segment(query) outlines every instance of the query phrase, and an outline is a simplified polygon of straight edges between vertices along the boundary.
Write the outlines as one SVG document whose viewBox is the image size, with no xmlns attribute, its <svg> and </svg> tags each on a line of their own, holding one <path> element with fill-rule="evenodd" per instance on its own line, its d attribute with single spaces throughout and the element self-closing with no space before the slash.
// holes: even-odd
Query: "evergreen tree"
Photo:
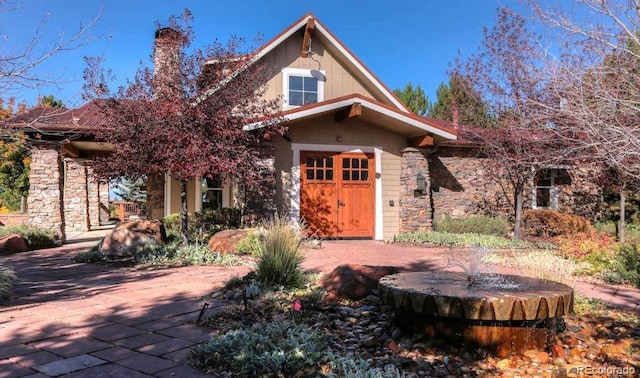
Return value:
<svg viewBox="0 0 640 378">
<path fill-rule="evenodd" d="M 429 105 L 428 112 L 428 116 L 452 122 L 454 117 L 455 108 L 457 107 L 458 116 L 457 123 L 461 125 L 470 125 L 484 127 L 493 127 L 494 122 L 489 115 L 488 107 L 480 94 L 476 91 L 460 76 L 455 74 L 450 76 L 448 84 L 441 83 L 436 90 L 437 100 Z"/>
<path fill-rule="evenodd" d="M 423 90 L 419 85 L 414 88 L 410 81 L 403 90 L 399 89 L 395 89 L 394 92 L 405 105 L 415 113 L 418 115 L 423 116 L 425 115 L 427 111 L 429 106 L 429 102 Z"/>
</svg>

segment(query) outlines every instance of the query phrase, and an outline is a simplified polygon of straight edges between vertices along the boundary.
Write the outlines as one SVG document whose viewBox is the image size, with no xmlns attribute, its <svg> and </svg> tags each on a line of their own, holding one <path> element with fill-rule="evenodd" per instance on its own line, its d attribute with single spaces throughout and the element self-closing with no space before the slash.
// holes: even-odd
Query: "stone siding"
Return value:
<svg viewBox="0 0 640 378">
<path fill-rule="evenodd" d="M 512 188 L 506 181 L 499 185 L 487 173 L 486 157 L 479 156 L 478 151 L 471 148 L 455 147 L 441 147 L 436 152 L 429 155 L 429 166 L 431 181 L 431 193 L 435 221 L 448 217 L 456 219 L 477 215 L 502 216 L 512 219 L 514 210 L 511 201 Z M 567 168 L 567 172 L 571 178 L 570 182 L 558 184 L 558 211 L 577 214 L 592 220 L 601 218 L 602 202 L 601 188 L 593 181 L 594 169 L 589 167 Z M 530 186 L 525 188 L 523 210 L 532 209 L 533 181 Z"/>
<path fill-rule="evenodd" d="M 147 182 L 147 197 L 145 205 L 146 207 L 146 216 L 150 219 L 162 219 L 164 216 L 164 200 L 165 180 L 163 176 L 158 176 L 156 177 L 148 177 Z"/>
<path fill-rule="evenodd" d="M 87 168 L 84 160 L 72 158 L 64 158 L 66 169 L 64 187 L 64 213 L 66 232 L 85 232 L 89 230 L 89 212 L 87 182 Z"/>
<path fill-rule="evenodd" d="M 107 182 L 98 182 L 99 208 L 99 222 L 103 223 L 107 222 L 110 218 L 109 201 L 109 186 Z"/>
<path fill-rule="evenodd" d="M 60 166 L 60 155 L 58 145 L 36 145 L 31 148 L 30 183 L 28 198 L 28 225 L 53 230 L 57 237 L 64 241 L 65 237 L 65 226 L 63 218 L 62 189 L 62 178 Z"/>
<path fill-rule="evenodd" d="M 24 213 L 26 214 L 1 214 L 0 217 L 0 224 L 1 224 L 5 226 L 22 225 L 27 224 L 28 220 L 28 214 Z"/>
<path fill-rule="evenodd" d="M 432 211 L 430 197 L 429 163 L 426 157 L 418 149 L 412 148 L 405 148 L 402 153 L 401 169 L 400 216 L 400 232 L 405 232 L 426 231 L 432 229 Z M 426 187 L 424 193 L 417 192 L 417 176 L 420 172 L 424 176 Z"/>
</svg>

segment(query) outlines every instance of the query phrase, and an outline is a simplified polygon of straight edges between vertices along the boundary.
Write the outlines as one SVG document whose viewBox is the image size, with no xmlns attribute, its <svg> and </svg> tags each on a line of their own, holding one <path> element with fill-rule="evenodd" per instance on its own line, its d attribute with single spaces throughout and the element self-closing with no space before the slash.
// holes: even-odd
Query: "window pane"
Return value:
<svg viewBox="0 0 640 378">
<path fill-rule="evenodd" d="M 316 160 L 312 157 L 307 157 L 306 159 L 306 163 L 307 167 L 314 167 L 315 161 Z"/>
<path fill-rule="evenodd" d="M 333 170 L 329 169 L 327 170 L 326 171 L 326 180 L 333 181 Z"/>
<path fill-rule="evenodd" d="M 318 79 L 314 77 L 304 77 L 304 91 L 307 92 L 317 92 L 318 83 Z"/>
<path fill-rule="evenodd" d="M 343 168 L 348 168 L 346 169 L 350 168 L 350 159 L 343 159 Z"/>
<path fill-rule="evenodd" d="M 541 188 L 537 188 L 536 191 L 536 203 L 537 207 L 548 208 L 550 207 L 550 189 Z"/>
<path fill-rule="evenodd" d="M 361 171 L 361 181 L 368 181 L 368 171 Z"/>
<path fill-rule="evenodd" d="M 313 180 L 314 178 L 314 170 L 312 169 L 307 169 L 306 172 L 306 178 L 309 180 Z"/>
<path fill-rule="evenodd" d="M 310 104 L 317 103 L 317 93 L 311 93 L 305 92 L 304 95 L 304 104 Z"/>
<path fill-rule="evenodd" d="M 359 159 L 352 159 L 352 168 L 359 168 Z"/>
<path fill-rule="evenodd" d="M 547 169 L 543 169 L 543 170 L 538 171 L 536 175 L 537 186 L 551 186 L 551 170 Z"/>
<path fill-rule="evenodd" d="M 342 176 L 343 181 L 349 181 L 350 179 L 350 175 L 349 171 L 343 171 L 343 178 Z"/>
<path fill-rule="evenodd" d="M 329 158 L 327 158 L 326 163 L 326 167 L 329 168 L 333 168 L 333 158 L 331 157 Z"/>
<path fill-rule="evenodd" d="M 322 158 L 317 158 L 316 162 L 316 166 L 319 167 L 324 167 L 324 159 Z"/>
<path fill-rule="evenodd" d="M 222 190 L 209 190 L 203 194 L 202 209 L 220 209 L 222 206 Z"/>
<path fill-rule="evenodd" d="M 366 168 L 364 169 L 368 168 L 368 159 L 361 159 L 361 168 Z"/>
<path fill-rule="evenodd" d="M 299 76 L 291 76 L 290 74 L 289 79 L 289 90 L 293 90 L 302 91 L 303 89 L 303 78 Z"/>
<path fill-rule="evenodd" d="M 352 171 L 351 176 L 352 180 L 354 181 L 358 181 L 359 179 L 359 171 L 354 171 L 356 170 Z"/>
<path fill-rule="evenodd" d="M 303 97 L 302 92 L 290 91 L 289 94 L 289 100 L 288 105 L 291 106 L 301 106 L 303 101 Z"/>
<path fill-rule="evenodd" d="M 324 171 L 322 170 L 317 170 L 316 173 L 316 179 L 319 180 L 324 180 Z"/>
</svg>

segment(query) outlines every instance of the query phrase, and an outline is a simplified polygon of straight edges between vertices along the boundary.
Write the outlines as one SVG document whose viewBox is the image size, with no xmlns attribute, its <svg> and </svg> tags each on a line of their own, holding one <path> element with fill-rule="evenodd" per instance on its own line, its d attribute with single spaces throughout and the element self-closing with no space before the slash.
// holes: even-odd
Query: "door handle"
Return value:
<svg viewBox="0 0 640 378">
<path fill-rule="evenodd" d="M 338 206 L 345 206 L 347 205 L 343 202 L 339 200 L 338 201 Z"/>
</svg>

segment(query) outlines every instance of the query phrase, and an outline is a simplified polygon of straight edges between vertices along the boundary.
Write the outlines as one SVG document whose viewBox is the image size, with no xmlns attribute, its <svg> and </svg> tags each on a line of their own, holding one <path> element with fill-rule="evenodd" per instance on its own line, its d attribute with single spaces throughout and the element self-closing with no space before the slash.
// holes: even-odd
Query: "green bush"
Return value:
<svg viewBox="0 0 640 378">
<path fill-rule="evenodd" d="M 29 250 L 32 250 L 55 247 L 56 245 L 56 241 L 54 231 L 25 225 L 15 225 L 9 226 L 0 227 L 0 237 L 12 234 L 18 234 L 26 240 Z"/>
<path fill-rule="evenodd" d="M 81 252 L 76 255 L 72 257 L 72 261 L 79 263 L 93 263 L 103 261 L 105 260 L 105 256 L 99 252 L 99 245 L 96 245 L 89 250 L 85 252 Z"/>
<path fill-rule="evenodd" d="M 453 233 L 470 233 L 488 235 L 493 235 L 505 237 L 509 236 L 511 229 L 509 222 L 505 219 L 500 217 L 494 217 L 484 216 L 475 216 L 462 219 L 452 219 L 448 216 L 445 218 L 436 222 L 433 228 L 437 231 Z"/>
<path fill-rule="evenodd" d="M 260 239 L 260 235 L 255 233 L 251 233 L 248 237 L 243 240 L 237 245 L 236 250 L 239 255 L 251 255 L 255 257 L 260 257 L 263 247 L 262 243 Z"/>
<path fill-rule="evenodd" d="M 622 279 L 623 283 L 628 283 L 640 288 L 640 250 L 637 245 L 629 245 L 625 244 L 620 246 L 614 258 L 613 267 L 613 271 L 618 273 Z"/>
<path fill-rule="evenodd" d="M 326 346 L 326 340 L 321 334 L 305 325 L 298 325 L 289 321 L 275 321 L 265 324 L 255 324 L 247 329 L 239 329 L 230 331 L 220 336 L 214 337 L 208 342 L 194 347 L 190 359 L 191 365 L 213 373 L 217 369 L 232 370 L 240 376 L 262 377 L 297 376 L 303 372 L 311 373 L 315 371 L 324 354 Z"/>
<path fill-rule="evenodd" d="M 11 299 L 13 294 L 13 281 L 17 278 L 13 269 L 7 266 L 0 264 L 0 302 L 2 302 Z"/>
<path fill-rule="evenodd" d="M 265 233 L 262 253 L 259 259 L 256 272 L 258 281 L 268 285 L 281 286 L 287 288 L 300 287 L 304 281 L 304 274 L 301 267 L 304 257 L 299 251 L 300 246 L 305 238 L 305 232 L 303 227 L 293 224 L 290 220 L 283 216 L 276 216 L 265 225 Z"/>
<path fill-rule="evenodd" d="M 189 212 L 188 217 L 188 238 L 190 242 L 198 242 L 207 240 L 217 232 L 227 229 L 235 229 L 240 227 L 241 223 L 241 213 L 240 209 L 230 208 L 222 208 L 214 210 L 208 209 L 193 214 Z M 162 221 L 168 234 L 181 235 L 181 216 L 178 212 L 164 217 Z"/>
<path fill-rule="evenodd" d="M 530 248 L 536 246 L 532 243 L 524 241 L 516 241 L 499 236 L 475 234 L 470 233 L 460 234 L 436 231 L 430 232 L 421 232 L 405 233 L 396 236 L 395 241 L 399 242 L 418 243 L 426 243 L 438 246 L 467 247 L 506 248 Z"/>
<path fill-rule="evenodd" d="M 332 378 L 400 378 L 405 376 L 396 367 L 388 366 L 383 369 L 381 368 L 373 368 L 370 361 L 357 357 L 348 357 L 336 356 L 330 353 L 329 355 L 330 361 L 330 365 L 332 369 L 331 373 L 327 374 L 327 377 Z"/>
</svg>

